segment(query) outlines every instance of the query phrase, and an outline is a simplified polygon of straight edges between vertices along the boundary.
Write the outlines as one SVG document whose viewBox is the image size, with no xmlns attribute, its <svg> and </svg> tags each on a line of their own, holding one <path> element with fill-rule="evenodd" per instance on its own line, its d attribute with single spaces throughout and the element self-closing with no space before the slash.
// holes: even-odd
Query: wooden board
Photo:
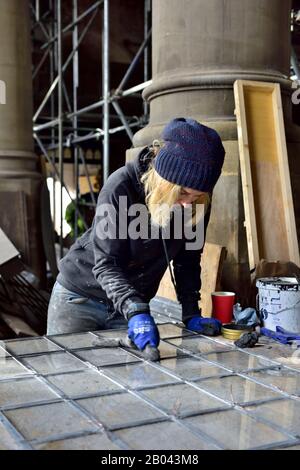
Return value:
<svg viewBox="0 0 300 470">
<path fill-rule="evenodd" d="M 261 82 L 237 80 L 234 85 L 241 171 L 249 258 L 250 267 L 252 271 L 262 258 L 272 261 L 280 260 L 291 261 L 298 265 L 300 261 L 288 161 L 282 108 L 280 88 L 279 84 Z"/>
<path fill-rule="evenodd" d="M 201 260 L 201 280 L 202 284 L 201 291 L 201 299 L 199 303 L 202 311 L 202 315 L 206 317 L 212 317 L 212 304 L 211 293 L 217 291 L 221 290 L 221 279 L 223 267 L 227 252 L 226 248 L 216 244 L 206 242 L 205 245 Z"/>
<path fill-rule="evenodd" d="M 223 265 L 226 255 L 226 250 L 224 247 L 206 242 L 201 259 L 201 298 L 199 305 L 202 310 L 202 315 L 205 317 L 211 317 L 212 311 L 211 293 L 220 289 L 220 282 Z M 161 281 L 157 295 L 175 301 L 177 300 L 175 290 L 171 280 L 168 268 Z"/>
<path fill-rule="evenodd" d="M 0 229 L 0 266 L 6 263 L 14 258 L 19 256 L 20 254 L 19 252 L 12 243 L 1 228 Z"/>
<path fill-rule="evenodd" d="M 24 191 L 16 191 L 0 191 L 0 220 L 1 228 L 6 235 L 17 250 L 21 252 L 22 258 L 28 265 L 34 257 L 31 246 L 29 233 L 31 229 L 28 224 L 27 221 L 30 216 L 28 212 L 28 199 Z M 8 207 L 14 208 L 14 210 L 7 211 Z"/>
<path fill-rule="evenodd" d="M 34 330 L 22 319 L 16 316 L 8 314 L 2 313 L 0 313 L 1 318 L 12 331 L 18 336 L 27 337 L 27 336 L 31 337 L 38 336 L 40 335 Z"/>
</svg>

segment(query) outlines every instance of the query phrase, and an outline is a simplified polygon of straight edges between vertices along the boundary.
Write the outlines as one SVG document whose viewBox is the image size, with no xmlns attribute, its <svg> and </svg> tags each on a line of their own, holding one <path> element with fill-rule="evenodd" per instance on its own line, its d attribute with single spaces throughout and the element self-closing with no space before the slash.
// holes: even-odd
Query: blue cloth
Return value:
<svg viewBox="0 0 300 470">
<path fill-rule="evenodd" d="M 204 318 L 200 316 L 195 316 L 188 321 L 186 325 L 189 330 L 194 331 L 198 333 L 204 334 L 212 336 L 220 334 L 221 330 L 222 323 L 218 320 L 213 318 Z"/>
<path fill-rule="evenodd" d="M 128 321 L 128 336 L 131 340 L 136 345 L 139 350 L 144 350 L 147 344 L 153 347 L 157 348 L 160 340 L 159 333 L 158 329 L 151 315 L 146 313 L 142 313 L 134 316 Z"/>
<path fill-rule="evenodd" d="M 258 317 L 255 309 L 249 307 L 243 310 L 242 309 L 240 305 L 241 304 L 235 304 L 233 308 L 233 313 L 236 323 L 236 324 L 252 326 L 260 323 L 260 321 Z"/>
<path fill-rule="evenodd" d="M 221 139 L 216 131 L 190 118 L 178 118 L 172 120 L 167 124 L 162 133 L 164 144 L 153 161 L 154 167 L 158 174 L 165 179 L 178 185 L 205 192 L 212 192 L 213 189 L 220 175 L 224 160 L 225 152 Z"/>
<path fill-rule="evenodd" d="M 261 334 L 265 336 L 269 337 L 283 344 L 290 344 L 294 342 L 299 342 L 298 346 L 300 346 L 300 332 L 298 333 L 294 333 L 290 332 L 279 326 L 276 326 L 276 332 L 273 331 L 264 327 L 261 328 Z"/>
<path fill-rule="evenodd" d="M 118 329 L 127 327 L 127 322 L 123 316 L 118 314 L 112 317 L 112 311 L 106 302 L 94 300 L 65 288 L 57 282 L 55 282 L 49 304 L 48 310 L 47 335 L 93 331 L 105 329 Z"/>
</svg>

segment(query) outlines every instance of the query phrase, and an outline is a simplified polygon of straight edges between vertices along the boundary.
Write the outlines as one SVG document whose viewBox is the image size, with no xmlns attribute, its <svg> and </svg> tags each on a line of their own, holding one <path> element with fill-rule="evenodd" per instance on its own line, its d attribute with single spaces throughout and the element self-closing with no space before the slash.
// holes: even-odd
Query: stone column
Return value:
<svg viewBox="0 0 300 470">
<path fill-rule="evenodd" d="M 42 281 L 45 274 L 45 266 L 41 235 L 40 189 L 43 178 L 38 170 L 37 158 L 34 152 L 32 133 L 32 72 L 29 0 L 0 0 L 0 79 L 5 85 L 6 103 L 0 105 L 0 224 L 2 228 L 21 253 L 23 260 Z"/>
<path fill-rule="evenodd" d="M 299 133 L 291 124 L 290 84 L 288 80 L 290 64 L 290 14 L 291 2 L 279 0 L 153 0 L 153 83 L 144 92 L 144 96 L 150 103 L 150 122 L 148 126 L 137 133 L 134 139 L 135 149 L 128 152 L 128 159 L 132 159 L 140 148 L 151 143 L 154 138 L 158 138 L 165 123 L 172 118 L 182 116 L 194 118 L 218 131 L 223 141 L 227 153 L 222 175 L 215 189 L 213 200 L 213 208 L 207 236 L 208 241 L 224 245 L 228 250 L 223 282 L 224 288 L 239 292 L 246 302 L 246 293 L 242 290 L 249 280 L 247 247 L 245 230 L 242 192 L 240 176 L 236 119 L 234 113 L 234 106 L 233 84 L 236 79 L 246 79 L 281 83 L 288 137 L 299 142 Z"/>
</svg>

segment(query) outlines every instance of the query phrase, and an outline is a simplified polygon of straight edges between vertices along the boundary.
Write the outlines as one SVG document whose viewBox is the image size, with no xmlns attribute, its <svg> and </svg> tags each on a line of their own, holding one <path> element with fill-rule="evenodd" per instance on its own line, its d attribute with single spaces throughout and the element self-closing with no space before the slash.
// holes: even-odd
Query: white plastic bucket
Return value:
<svg viewBox="0 0 300 470">
<path fill-rule="evenodd" d="M 276 326 L 280 326 L 291 332 L 296 333 L 300 333 L 300 286 L 295 278 L 291 277 L 282 277 L 280 278 L 263 278 L 257 280 L 256 285 L 259 291 L 258 294 L 258 306 L 259 314 L 264 326 L 272 331 L 276 331 Z"/>
</svg>

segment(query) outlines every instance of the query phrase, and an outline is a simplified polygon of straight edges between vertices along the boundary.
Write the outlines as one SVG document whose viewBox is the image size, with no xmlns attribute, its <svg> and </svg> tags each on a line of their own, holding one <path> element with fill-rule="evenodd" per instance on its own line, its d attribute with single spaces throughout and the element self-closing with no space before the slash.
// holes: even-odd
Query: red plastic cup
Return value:
<svg viewBox="0 0 300 470">
<path fill-rule="evenodd" d="M 222 324 L 231 323 L 233 318 L 233 307 L 235 303 L 235 293 L 229 292 L 215 292 L 211 294 L 212 298 L 212 303 L 213 309 L 212 316 L 217 319 L 221 321 Z"/>
</svg>

